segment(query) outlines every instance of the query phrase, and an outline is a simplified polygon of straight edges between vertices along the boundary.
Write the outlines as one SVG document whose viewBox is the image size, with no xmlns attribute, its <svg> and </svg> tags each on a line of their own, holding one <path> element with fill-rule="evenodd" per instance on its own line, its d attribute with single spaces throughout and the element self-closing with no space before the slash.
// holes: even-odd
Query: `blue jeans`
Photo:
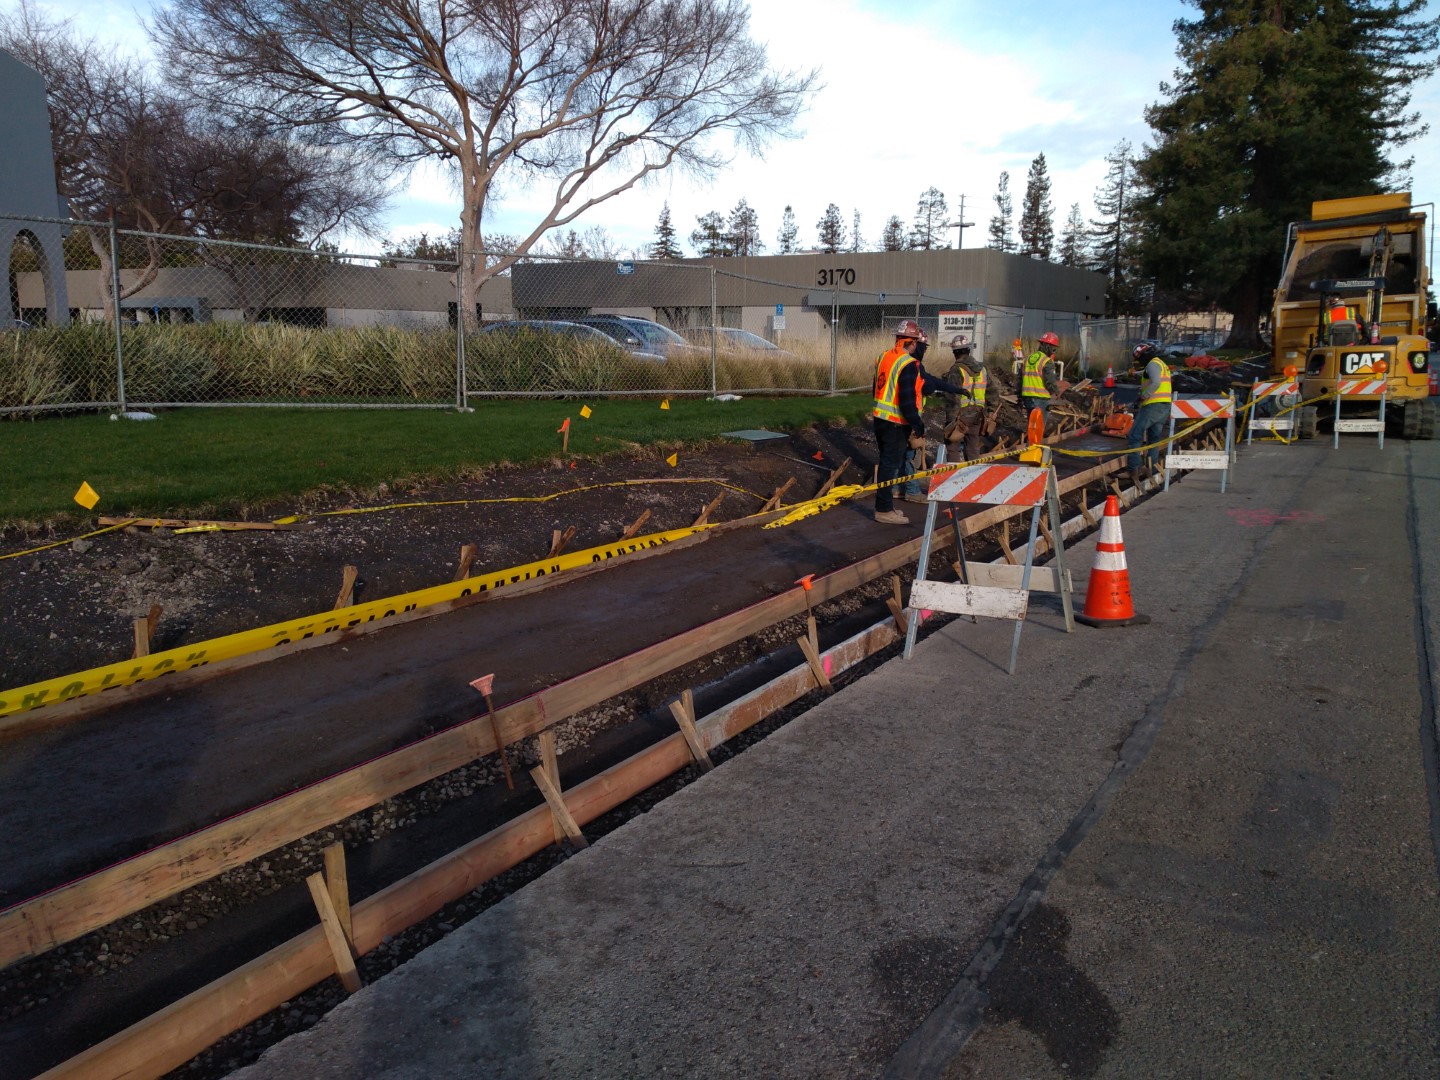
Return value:
<svg viewBox="0 0 1440 1080">
<path fill-rule="evenodd" d="M 1171 406 L 1167 401 L 1139 406 L 1135 414 L 1135 420 L 1127 439 L 1127 445 L 1132 449 L 1158 441 L 1167 435 Z M 1146 458 L 1155 464 L 1161 460 L 1162 448 L 1157 447 L 1148 451 L 1131 453 L 1126 461 L 1131 472 L 1139 473 Z"/>
<path fill-rule="evenodd" d="M 917 467 L 917 450 L 907 447 L 900 474 L 902 476 L 913 477 Z M 900 486 L 900 494 L 904 496 L 915 496 L 924 495 L 925 491 L 921 482 L 912 478 L 906 483 Z"/>
</svg>

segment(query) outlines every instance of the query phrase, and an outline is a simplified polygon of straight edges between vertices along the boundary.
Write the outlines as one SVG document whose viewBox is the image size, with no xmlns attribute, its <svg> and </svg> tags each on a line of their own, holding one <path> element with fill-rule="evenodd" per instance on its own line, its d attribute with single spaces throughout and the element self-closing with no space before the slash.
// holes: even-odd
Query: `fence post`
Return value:
<svg viewBox="0 0 1440 1080">
<path fill-rule="evenodd" d="M 717 356 L 718 350 L 718 314 L 717 275 L 715 265 L 710 266 L 711 318 L 711 397 L 718 396 L 718 380 L 717 376 L 718 366 Z"/>
<path fill-rule="evenodd" d="M 837 393 L 838 339 L 838 290 L 832 290 L 832 305 L 830 363 L 830 393 L 833 395 Z"/>
<path fill-rule="evenodd" d="M 468 405 L 468 389 L 466 375 L 465 332 L 466 313 L 465 309 L 464 268 L 465 255 L 462 244 L 457 254 L 456 277 L 456 320 L 457 342 L 456 365 L 457 409 L 464 411 Z"/>
<path fill-rule="evenodd" d="M 118 407 L 121 415 L 127 411 L 124 376 L 121 325 L 120 286 L 117 230 L 113 206 L 109 214 L 108 228 L 111 263 L 111 277 L 112 303 L 117 371 L 117 387 Z"/>
</svg>

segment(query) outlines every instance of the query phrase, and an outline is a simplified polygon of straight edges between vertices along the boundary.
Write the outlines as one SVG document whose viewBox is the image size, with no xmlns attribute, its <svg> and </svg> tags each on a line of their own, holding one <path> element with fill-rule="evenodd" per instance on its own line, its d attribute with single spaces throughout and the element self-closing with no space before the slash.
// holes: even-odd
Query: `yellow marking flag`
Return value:
<svg viewBox="0 0 1440 1080">
<path fill-rule="evenodd" d="M 665 459 L 667 464 L 675 468 L 678 464 L 678 452 L 672 454 Z"/>
<path fill-rule="evenodd" d="M 88 482 L 83 482 L 73 497 L 75 501 L 87 510 L 93 509 L 98 504 L 100 497 Z"/>
<path fill-rule="evenodd" d="M 663 399 L 659 407 L 663 410 L 669 410 L 670 408 L 669 399 Z"/>
<path fill-rule="evenodd" d="M 580 417 L 588 419 L 592 414 L 591 408 L 587 405 L 583 405 L 580 410 Z"/>
</svg>

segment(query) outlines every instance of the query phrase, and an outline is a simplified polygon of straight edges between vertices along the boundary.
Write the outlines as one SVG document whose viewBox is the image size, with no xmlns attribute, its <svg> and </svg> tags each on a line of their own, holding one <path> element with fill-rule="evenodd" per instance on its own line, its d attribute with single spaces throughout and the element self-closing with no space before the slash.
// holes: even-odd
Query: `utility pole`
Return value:
<svg viewBox="0 0 1440 1080">
<path fill-rule="evenodd" d="M 974 223 L 966 221 L 964 209 L 966 195 L 960 195 L 959 214 L 958 220 L 945 223 L 945 228 L 953 227 L 957 228 L 957 249 L 963 248 L 963 232 L 964 228 L 975 225 Z"/>
</svg>

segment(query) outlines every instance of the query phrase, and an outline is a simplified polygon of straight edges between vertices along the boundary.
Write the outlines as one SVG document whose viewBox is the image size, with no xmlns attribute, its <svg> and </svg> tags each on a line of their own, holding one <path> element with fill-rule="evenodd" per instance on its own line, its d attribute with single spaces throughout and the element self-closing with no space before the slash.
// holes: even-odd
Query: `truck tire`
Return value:
<svg viewBox="0 0 1440 1080">
<path fill-rule="evenodd" d="M 1303 440 L 1316 439 L 1318 428 L 1318 407 L 1308 406 L 1298 410 L 1297 437 Z"/>
<path fill-rule="evenodd" d="M 1417 439 L 1426 440 L 1433 440 L 1436 436 L 1436 430 L 1437 412 L 1440 408 L 1434 400 L 1427 399 L 1418 402 L 1412 407 L 1416 408 L 1419 414 L 1418 431 Z"/>
<path fill-rule="evenodd" d="M 1412 440 L 1420 438 L 1422 410 L 1422 406 L 1427 405 L 1428 401 L 1410 401 L 1401 411 L 1401 437 L 1407 440 Z"/>
</svg>

